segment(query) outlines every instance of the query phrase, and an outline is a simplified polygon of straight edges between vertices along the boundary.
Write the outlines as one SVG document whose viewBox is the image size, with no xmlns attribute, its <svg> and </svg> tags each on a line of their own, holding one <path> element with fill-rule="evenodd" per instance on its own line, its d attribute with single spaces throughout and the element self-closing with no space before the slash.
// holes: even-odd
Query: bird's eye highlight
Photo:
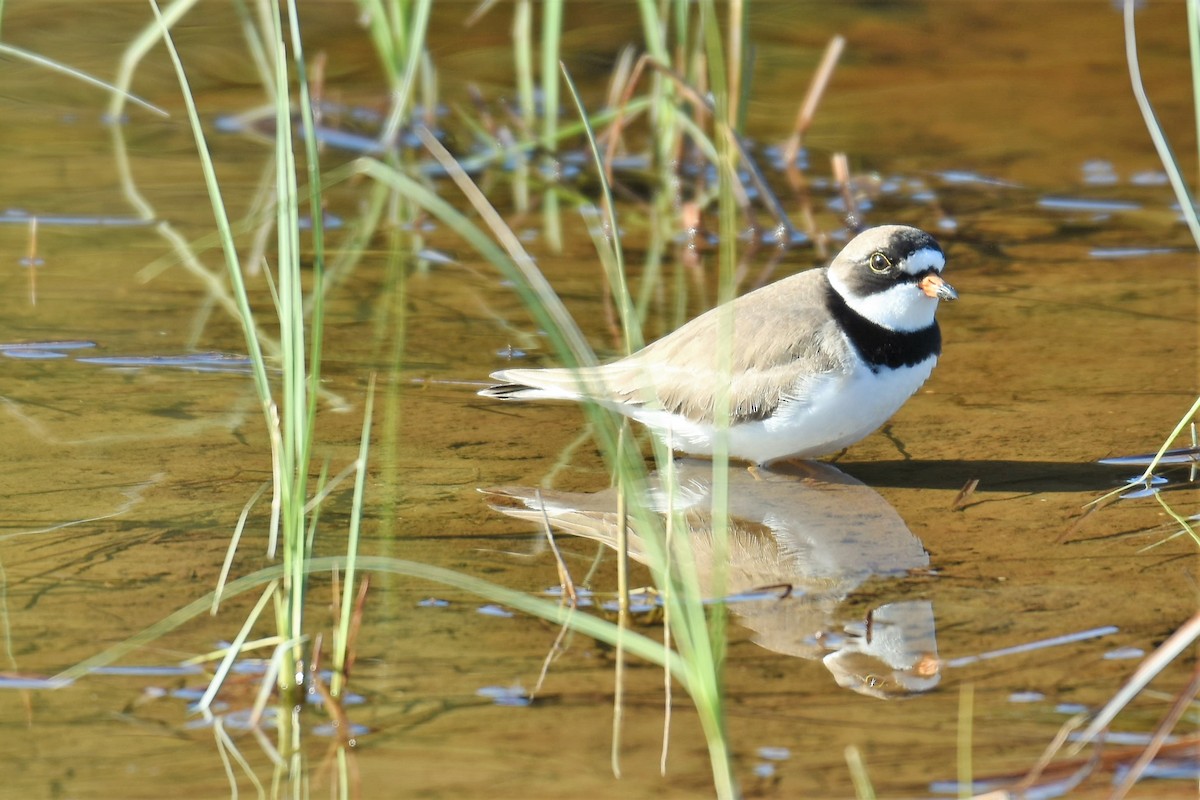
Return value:
<svg viewBox="0 0 1200 800">
<path fill-rule="evenodd" d="M 874 252 L 869 259 L 869 267 L 873 272 L 883 274 L 891 270 L 893 266 L 892 261 L 883 252 Z"/>
</svg>

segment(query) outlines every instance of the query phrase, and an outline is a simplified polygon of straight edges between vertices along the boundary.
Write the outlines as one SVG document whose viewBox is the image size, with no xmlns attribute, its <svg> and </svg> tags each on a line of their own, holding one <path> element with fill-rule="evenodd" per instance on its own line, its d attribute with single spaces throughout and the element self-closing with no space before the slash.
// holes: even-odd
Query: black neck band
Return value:
<svg viewBox="0 0 1200 800">
<path fill-rule="evenodd" d="M 884 367 L 894 369 L 906 366 L 914 366 L 932 357 L 940 356 L 941 346 L 940 331 L 936 321 L 918 331 L 902 332 L 891 330 L 870 321 L 849 307 L 843 298 L 832 286 L 828 284 L 826 304 L 828 309 L 861 357 L 867 362 L 873 373 Z"/>
</svg>

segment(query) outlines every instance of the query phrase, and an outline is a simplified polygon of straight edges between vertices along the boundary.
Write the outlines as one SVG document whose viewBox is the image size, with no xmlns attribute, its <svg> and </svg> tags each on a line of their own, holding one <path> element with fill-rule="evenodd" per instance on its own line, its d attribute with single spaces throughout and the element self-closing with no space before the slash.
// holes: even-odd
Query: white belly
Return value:
<svg viewBox="0 0 1200 800">
<path fill-rule="evenodd" d="M 809 384 L 805 396 L 784 403 L 767 419 L 734 425 L 729 431 L 729 455 L 758 464 L 789 457 L 810 458 L 837 452 L 873 432 L 898 410 L 929 376 L 937 359 L 933 357 L 913 367 L 874 373 L 862 366 L 847 374 L 825 376 Z M 631 415 L 649 427 L 675 450 L 696 455 L 712 455 L 715 431 L 712 425 L 697 423 L 666 412 L 642 409 Z"/>
</svg>

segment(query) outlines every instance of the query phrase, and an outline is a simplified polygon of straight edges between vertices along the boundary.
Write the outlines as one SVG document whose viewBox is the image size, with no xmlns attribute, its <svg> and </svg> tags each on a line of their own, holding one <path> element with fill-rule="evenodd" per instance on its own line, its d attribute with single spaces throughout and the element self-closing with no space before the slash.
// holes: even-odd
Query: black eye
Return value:
<svg viewBox="0 0 1200 800">
<path fill-rule="evenodd" d="M 869 267 L 873 272 L 883 274 L 891 270 L 893 265 L 890 259 L 883 252 L 874 252 L 869 259 Z"/>
</svg>

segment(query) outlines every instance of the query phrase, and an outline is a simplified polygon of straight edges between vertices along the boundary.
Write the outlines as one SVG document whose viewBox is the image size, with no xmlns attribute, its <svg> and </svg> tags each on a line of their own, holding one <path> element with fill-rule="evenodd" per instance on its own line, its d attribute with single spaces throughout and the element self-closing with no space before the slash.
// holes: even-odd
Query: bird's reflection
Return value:
<svg viewBox="0 0 1200 800">
<path fill-rule="evenodd" d="M 941 679 L 932 606 L 927 600 L 903 600 L 876 606 L 863 615 L 842 610 L 848 601 L 867 580 L 901 576 L 928 568 L 928 554 L 895 511 L 877 492 L 827 463 L 805 462 L 754 473 L 735 467 L 729 471 L 729 548 L 721 595 L 762 647 L 784 654 L 822 660 L 841 686 L 875 697 L 894 698 L 930 691 Z M 507 487 L 483 490 L 492 506 L 507 515 L 540 523 L 544 516 L 555 529 L 615 546 L 617 531 L 617 497 L 614 489 L 588 494 Z M 661 475 L 651 475 L 646 499 L 647 507 L 662 513 L 670 506 L 687 525 L 702 588 L 711 596 L 716 576 L 710 505 L 712 462 L 684 459 L 675 462 L 674 499 L 669 504 Z M 646 563 L 648 551 L 636 517 L 630 516 L 630 557 Z"/>
</svg>

